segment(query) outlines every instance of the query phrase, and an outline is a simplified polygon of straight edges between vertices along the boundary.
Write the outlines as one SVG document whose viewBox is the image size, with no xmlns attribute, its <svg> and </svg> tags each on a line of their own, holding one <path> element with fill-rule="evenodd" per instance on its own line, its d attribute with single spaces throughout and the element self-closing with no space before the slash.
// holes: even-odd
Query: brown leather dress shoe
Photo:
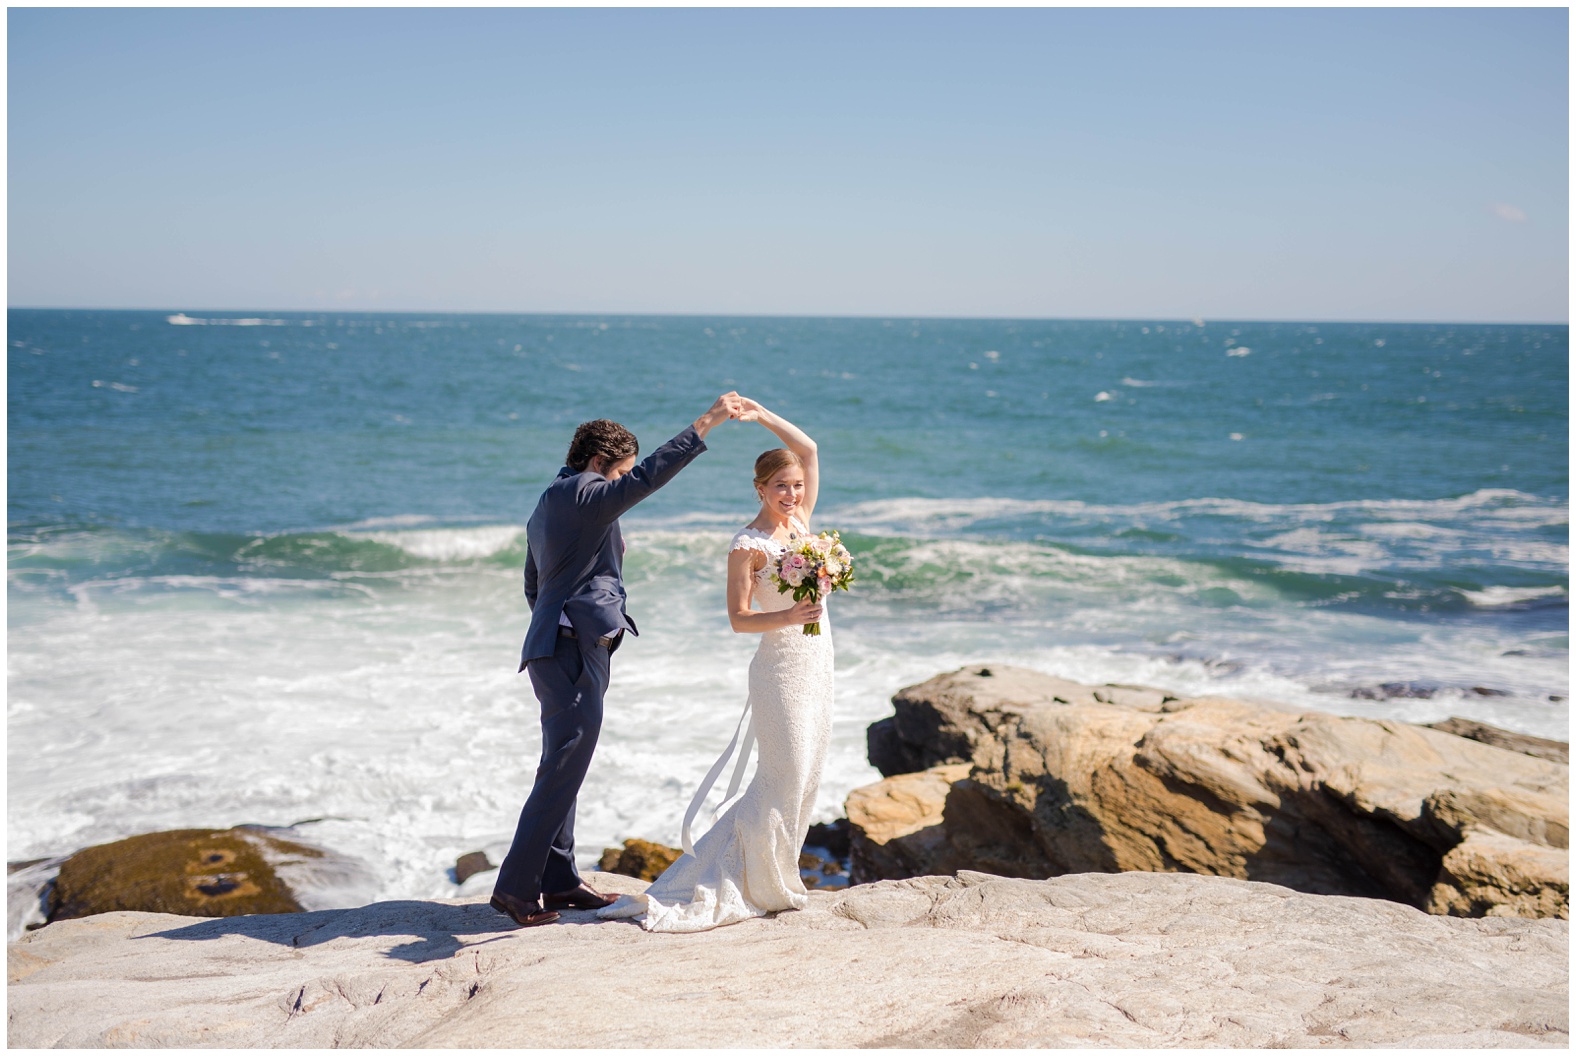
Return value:
<svg viewBox="0 0 1576 1056">
<path fill-rule="evenodd" d="M 495 893 L 490 900 L 491 907 L 509 917 L 521 926 L 526 927 L 548 924 L 559 919 L 560 914 L 542 907 L 534 901 L 528 902 L 507 894 Z"/>
<path fill-rule="evenodd" d="M 543 895 L 543 905 L 550 910 L 573 909 L 587 910 L 604 908 L 617 900 L 617 896 L 604 895 L 595 891 L 583 883 L 576 888 L 563 892 Z"/>
</svg>

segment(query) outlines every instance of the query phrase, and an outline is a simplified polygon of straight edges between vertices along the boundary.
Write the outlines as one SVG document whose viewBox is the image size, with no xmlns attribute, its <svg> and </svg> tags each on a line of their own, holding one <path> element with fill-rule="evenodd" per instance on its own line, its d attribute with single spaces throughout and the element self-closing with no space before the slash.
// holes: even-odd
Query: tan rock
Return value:
<svg viewBox="0 0 1576 1056">
<path fill-rule="evenodd" d="M 1023 669 L 994 666 L 965 668 L 898 692 L 885 738 L 901 741 L 889 754 L 925 764 L 954 763 L 966 751 L 970 776 L 952 781 L 940 823 L 900 839 L 902 854 L 865 858 L 870 876 L 918 875 L 972 868 L 1013 876 L 1041 877 L 1088 871 L 1185 871 L 1266 881 L 1313 893 L 1382 897 L 1447 914 L 1567 915 L 1568 766 L 1411 724 L 1309 713 L 1224 698 L 1184 699 L 1145 687 L 1085 687 Z M 853 794 L 861 803 L 883 802 L 890 779 Z M 928 804 L 935 800 L 937 771 L 929 771 Z"/>
<path fill-rule="evenodd" d="M 454 869 L 456 883 L 462 885 L 473 876 L 496 869 L 497 865 L 492 863 L 484 851 L 475 851 L 465 853 L 458 857 Z"/>
<path fill-rule="evenodd" d="M 1424 908 L 1430 912 L 1472 917 L 1495 916 L 1563 917 L 1568 915 L 1568 883 L 1553 878 L 1567 875 L 1567 852 L 1490 831 L 1471 829 L 1464 840 L 1444 855 L 1439 876 Z"/>
<path fill-rule="evenodd" d="M 386 902 L 351 910 L 210 920 L 117 912 L 48 926 L 11 945 L 8 1043 L 13 1046 L 589 1048 L 790 1047 L 1564 1047 L 1568 1041 L 1568 923 L 1555 920 L 1451 919 L 1376 900 L 1314 897 L 1267 885 L 1208 876 L 1146 873 L 1071 875 L 1041 882 L 966 873 L 810 893 L 810 907 L 695 935 L 651 935 L 625 922 L 590 923 L 588 913 L 568 913 L 558 925 L 516 930 L 482 901 Z M 638 880 L 598 874 L 588 879 L 598 889 L 639 890 Z"/>
<path fill-rule="evenodd" d="M 1569 763 L 1568 743 L 1508 730 L 1478 721 L 1454 716 L 1440 722 L 1428 724 L 1431 728 L 1513 751 L 1517 751 L 1555 762 Z"/>
<path fill-rule="evenodd" d="M 602 872 L 619 874 L 647 881 L 655 880 L 664 870 L 682 855 L 681 850 L 638 838 L 624 840 L 623 848 L 606 848 L 601 857 L 598 867 Z"/>
<path fill-rule="evenodd" d="M 939 860 L 945 848 L 945 834 L 940 827 L 947 796 L 954 783 L 967 777 L 970 766 L 966 764 L 944 764 L 919 773 L 899 775 L 852 792 L 845 803 L 852 834 L 850 846 L 851 872 L 854 883 L 918 875 L 924 865 Z"/>
<path fill-rule="evenodd" d="M 960 762 L 972 759 L 976 742 L 989 734 L 1001 716 L 1019 714 L 1053 704 L 1096 704 L 1101 690 L 1109 697 L 1164 702 L 1174 696 L 1150 687 L 1118 686 L 1092 687 L 1027 669 L 1003 665 L 980 665 L 901 690 L 894 696 L 895 715 L 871 725 L 868 738 L 870 762 L 885 776 L 918 771 L 942 762 Z"/>
</svg>

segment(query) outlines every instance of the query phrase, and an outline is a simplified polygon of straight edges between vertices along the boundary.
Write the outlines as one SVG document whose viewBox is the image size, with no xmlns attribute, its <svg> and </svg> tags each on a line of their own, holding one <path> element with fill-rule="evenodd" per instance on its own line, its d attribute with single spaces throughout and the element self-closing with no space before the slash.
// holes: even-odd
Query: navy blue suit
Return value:
<svg viewBox="0 0 1576 1056">
<path fill-rule="evenodd" d="M 528 546 L 524 576 L 525 594 L 533 612 L 521 655 L 520 671 L 528 670 L 541 707 L 542 754 L 533 789 L 521 813 L 514 841 L 499 870 L 494 890 L 526 901 L 576 888 L 581 881 L 574 863 L 573 826 L 576 800 L 599 735 L 604 697 L 610 677 L 610 648 L 598 641 L 628 633 L 639 634 L 626 610 L 622 571 L 623 543 L 618 517 L 669 481 L 707 446 L 691 425 L 615 482 L 591 471 L 577 472 L 566 466 L 542 495 L 527 525 Z M 560 613 L 568 617 L 576 637 L 560 635 Z"/>
</svg>

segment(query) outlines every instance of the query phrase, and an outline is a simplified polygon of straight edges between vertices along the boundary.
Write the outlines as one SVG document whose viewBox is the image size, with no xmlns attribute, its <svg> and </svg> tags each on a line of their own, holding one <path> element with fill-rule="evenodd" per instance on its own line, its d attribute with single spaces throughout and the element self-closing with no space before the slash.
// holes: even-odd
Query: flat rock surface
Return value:
<svg viewBox="0 0 1576 1056">
<path fill-rule="evenodd" d="M 865 1047 L 1291 1046 L 1564 1047 L 1567 1043 L 1568 923 L 1561 920 L 1440 918 L 1385 900 L 1313 895 L 1231 878 L 1167 873 L 1080 874 L 1026 881 L 967 872 L 812 893 L 810 907 L 695 935 L 649 935 L 628 922 L 594 922 L 590 913 L 569 913 L 556 925 L 519 930 L 481 901 L 385 902 L 356 909 L 212 919 L 120 912 L 55 923 L 9 946 L 9 1045 L 14 1046 Z M 613 891 L 641 890 L 638 879 L 595 874 L 592 884 Z"/>
</svg>

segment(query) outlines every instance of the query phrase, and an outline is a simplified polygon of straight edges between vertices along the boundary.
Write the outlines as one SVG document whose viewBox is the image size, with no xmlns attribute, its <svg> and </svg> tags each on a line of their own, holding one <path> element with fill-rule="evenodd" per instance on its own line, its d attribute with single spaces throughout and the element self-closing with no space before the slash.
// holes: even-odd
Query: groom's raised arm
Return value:
<svg viewBox="0 0 1576 1056">
<path fill-rule="evenodd" d="M 592 480 L 581 489 L 577 502 L 590 520 L 603 524 L 611 522 L 664 485 L 707 447 L 693 424 L 655 450 L 637 466 L 614 481 Z"/>
<path fill-rule="evenodd" d="M 599 523 L 611 522 L 664 485 L 706 448 L 703 437 L 716 425 L 736 415 L 738 396 L 730 392 L 719 398 L 708 411 L 674 437 L 653 451 L 644 461 L 614 481 L 590 481 L 581 490 L 577 498 L 578 505 L 590 518 Z"/>
</svg>

